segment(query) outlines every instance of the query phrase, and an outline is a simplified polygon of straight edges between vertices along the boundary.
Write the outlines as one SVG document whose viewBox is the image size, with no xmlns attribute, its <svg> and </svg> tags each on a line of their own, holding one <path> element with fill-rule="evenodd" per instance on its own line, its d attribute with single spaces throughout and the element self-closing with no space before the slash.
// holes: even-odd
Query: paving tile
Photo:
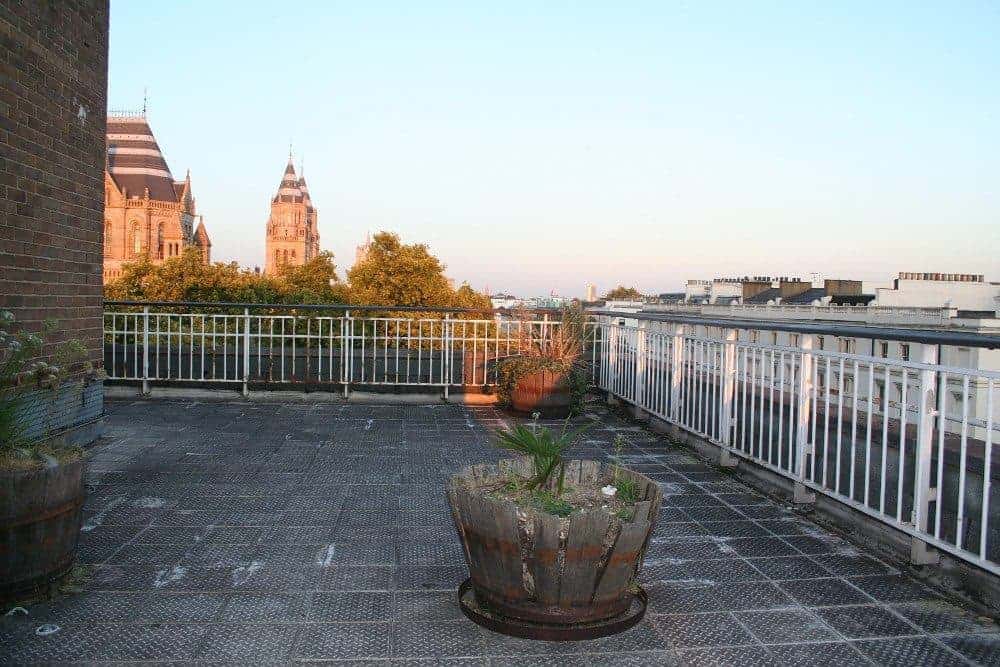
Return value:
<svg viewBox="0 0 1000 667">
<path fill-rule="evenodd" d="M 484 635 L 478 626 L 466 620 L 445 622 L 415 623 L 406 624 L 396 623 L 391 625 L 393 656 L 398 657 L 436 657 L 482 655 L 485 647 Z"/>
<path fill-rule="evenodd" d="M 862 604 L 874 602 L 874 600 L 842 579 L 832 578 L 820 579 L 781 581 L 775 582 L 797 602 L 805 606 L 813 607 Z"/>
<path fill-rule="evenodd" d="M 584 664 L 590 667 L 679 667 L 680 661 L 675 652 L 659 651 L 650 651 L 648 652 L 637 652 L 625 654 L 617 653 L 588 654 L 582 658 L 580 664 Z M 566 664 L 566 660 L 561 660 L 559 664 Z"/>
<path fill-rule="evenodd" d="M 897 575 L 899 571 L 887 564 L 873 557 L 858 553 L 851 554 L 821 554 L 813 556 L 816 561 L 838 576 L 851 577 L 882 575 Z"/>
<path fill-rule="evenodd" d="M 220 621 L 238 623 L 289 623 L 306 621 L 309 599 L 307 593 L 272 593 L 240 593 L 229 596 L 219 616 Z"/>
<path fill-rule="evenodd" d="M 859 651 L 855 643 L 849 642 L 821 642 L 817 643 L 784 644 L 770 647 L 771 651 L 783 664 L 792 667 L 842 667 L 852 665 L 864 665 L 871 664 L 870 660 Z"/>
<path fill-rule="evenodd" d="M 924 601 L 891 605 L 891 609 L 926 632 L 933 633 L 995 633 L 1000 632 L 1000 626 L 991 620 L 956 606 L 943 600 Z"/>
<path fill-rule="evenodd" d="M 726 506 L 710 506 L 706 507 L 691 507 L 681 508 L 680 512 L 687 517 L 694 521 L 706 522 L 717 521 L 731 521 L 746 520 L 747 518 L 742 512 L 734 508 Z"/>
<path fill-rule="evenodd" d="M 939 594 L 918 581 L 905 575 L 885 575 L 879 576 L 849 577 L 848 581 L 879 601 L 884 603 L 935 600 L 942 598 Z"/>
<path fill-rule="evenodd" d="M 693 667 L 732 667 L 736 665 L 743 667 L 778 667 L 784 664 L 766 648 L 761 646 L 742 646 L 735 647 L 683 650 L 679 652 L 681 664 Z"/>
<path fill-rule="evenodd" d="M 941 637 L 941 641 L 950 648 L 976 663 L 991 667 L 1000 666 L 1000 634 L 983 634 L 981 635 L 960 635 Z"/>
<path fill-rule="evenodd" d="M 916 638 L 870 640 L 856 642 L 856 648 L 880 665 L 890 666 L 909 667 L 915 665 L 931 667 L 957 665 L 964 664 L 960 656 L 943 645 L 931 639 L 914 637 Z"/>
<path fill-rule="evenodd" d="M 393 577 L 394 569 L 390 566 L 346 566 L 319 567 L 306 572 L 306 587 L 322 591 L 373 590 L 391 590 L 393 586 Z"/>
<path fill-rule="evenodd" d="M 762 644 L 779 644 L 837 639 L 838 635 L 813 612 L 802 609 L 736 612 L 735 616 Z"/>
<path fill-rule="evenodd" d="M 335 592 L 314 593 L 310 600 L 308 621 L 313 622 L 346 622 L 363 621 L 372 622 L 390 619 L 392 610 L 392 594 L 387 591 L 339 591 Z"/>
<path fill-rule="evenodd" d="M 105 660 L 118 661 L 175 660 L 185 660 L 195 657 L 200 641 L 208 634 L 208 627 L 204 625 L 186 625 L 172 624 L 154 625 L 116 624 L 108 627 L 108 640 L 100 647 L 100 657 Z"/>
<path fill-rule="evenodd" d="M 457 591 L 458 587 L 468 576 L 468 571 L 463 561 L 463 565 L 423 566 L 402 566 L 395 570 L 395 586 L 397 590 L 442 590 Z"/>
<path fill-rule="evenodd" d="M 782 538 L 774 537 L 751 537 L 747 538 L 734 538 L 728 541 L 729 547 L 736 553 L 746 558 L 798 555 L 799 551 Z"/>
<path fill-rule="evenodd" d="M 243 662 L 251 655 L 254 662 L 272 662 L 285 661 L 290 657 L 297 636 L 300 631 L 299 627 L 288 625 L 223 625 L 212 628 L 196 657 L 202 660 Z"/>
<path fill-rule="evenodd" d="M 772 582 L 764 581 L 745 581 L 743 582 L 727 582 L 721 585 L 719 593 L 726 609 L 734 611 L 740 610 L 771 609 L 786 607 L 793 604 L 792 598 Z"/>
<path fill-rule="evenodd" d="M 731 613 L 707 613 L 705 614 L 663 615 L 656 616 L 651 620 L 654 626 L 674 647 L 683 648 L 714 646 L 732 646 L 754 644 L 754 638 L 736 620 Z"/>
<path fill-rule="evenodd" d="M 816 611 L 826 623 L 846 637 L 850 638 L 881 637 L 919 634 L 919 630 L 898 616 L 881 607 L 872 605 L 862 606 L 843 606 L 817 609 Z"/>
<path fill-rule="evenodd" d="M 763 575 L 743 559 L 694 560 L 645 564 L 640 578 L 644 581 L 710 581 L 714 582 L 755 580 L 764 579 Z"/>
<path fill-rule="evenodd" d="M 721 537 L 767 537 L 771 536 L 771 532 L 754 521 L 746 520 L 739 521 L 702 521 L 701 524 L 706 530 L 708 534 Z"/>
<path fill-rule="evenodd" d="M 292 654 L 293 659 L 321 660 L 376 658 L 387 658 L 390 654 L 390 625 L 386 623 L 338 623 L 336 624 L 310 624 L 302 627 Z"/>
<path fill-rule="evenodd" d="M 400 623 L 460 620 L 464 617 L 457 600 L 457 593 L 453 591 L 401 591 L 394 594 L 392 618 L 393 622 Z"/>
<path fill-rule="evenodd" d="M 774 580 L 809 579 L 825 578 L 830 576 L 829 572 L 821 565 L 809 557 L 805 556 L 788 556 L 772 558 L 754 558 L 746 559 L 746 562 L 762 573 L 766 578 Z"/>
</svg>

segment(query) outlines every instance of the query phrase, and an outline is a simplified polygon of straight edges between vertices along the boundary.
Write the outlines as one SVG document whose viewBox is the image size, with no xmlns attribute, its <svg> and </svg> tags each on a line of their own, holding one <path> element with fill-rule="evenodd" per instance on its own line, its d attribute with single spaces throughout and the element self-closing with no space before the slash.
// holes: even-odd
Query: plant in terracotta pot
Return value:
<svg viewBox="0 0 1000 667">
<path fill-rule="evenodd" d="M 636 582 L 663 495 L 656 483 L 642 475 L 612 464 L 589 460 L 566 460 L 564 454 L 587 427 L 557 433 L 534 423 L 500 432 L 499 446 L 522 455 L 499 463 L 466 467 L 450 479 L 447 495 L 471 576 L 462 589 L 462 606 L 467 616 L 486 627 L 521 636 L 552 639 L 582 639 L 621 630 L 642 618 L 645 598 Z"/>
<path fill-rule="evenodd" d="M 564 418 L 579 411 L 589 384 L 588 374 L 582 360 L 586 328 L 586 315 L 580 307 L 568 307 L 563 310 L 561 320 L 551 324 L 522 322 L 518 328 L 517 354 L 502 359 L 498 364 L 500 402 L 519 414 L 526 415 L 537 413 L 546 418 Z"/>
<path fill-rule="evenodd" d="M 84 475 L 85 455 L 81 448 L 64 444 L 51 437 L 40 437 L 29 429 L 29 412 L 34 412 L 37 420 L 39 405 L 44 413 L 57 409 L 58 397 L 73 399 L 72 394 L 61 393 L 67 376 L 72 373 L 78 377 L 80 386 L 96 373 L 85 359 L 86 352 L 77 340 L 59 345 L 52 356 L 54 364 L 36 359 L 43 347 L 43 336 L 18 330 L 12 313 L 0 310 L 0 600 L 15 600 L 40 591 L 71 568 L 78 537 L 82 505 L 85 497 Z M 43 333 L 51 331 L 53 324 L 47 323 Z"/>
</svg>

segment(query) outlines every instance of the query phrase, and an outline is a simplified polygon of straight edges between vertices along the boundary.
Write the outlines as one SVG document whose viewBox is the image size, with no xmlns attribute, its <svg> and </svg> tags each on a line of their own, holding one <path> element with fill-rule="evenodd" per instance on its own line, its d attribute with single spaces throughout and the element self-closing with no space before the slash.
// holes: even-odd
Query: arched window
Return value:
<svg viewBox="0 0 1000 667">
<path fill-rule="evenodd" d="M 291 254 L 292 260 L 294 261 L 296 257 L 296 251 L 292 249 Z"/>
<path fill-rule="evenodd" d="M 132 224 L 132 251 L 135 256 L 139 255 L 142 251 L 142 240 L 140 234 L 140 230 L 139 223 L 134 221 Z"/>
<path fill-rule="evenodd" d="M 104 229 L 104 251 L 106 255 L 110 255 L 112 248 L 112 225 L 110 221 L 106 221 Z"/>
</svg>

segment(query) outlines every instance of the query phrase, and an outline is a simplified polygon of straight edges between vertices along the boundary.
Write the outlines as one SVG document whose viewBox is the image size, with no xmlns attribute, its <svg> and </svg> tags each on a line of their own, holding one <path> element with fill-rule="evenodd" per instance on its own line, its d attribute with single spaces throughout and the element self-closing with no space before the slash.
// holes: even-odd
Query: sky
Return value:
<svg viewBox="0 0 1000 667">
<path fill-rule="evenodd" d="M 749 275 L 799 275 L 887 282 L 899 271 L 964 272 L 1000 277 L 1000 2 L 978 2 L 518 2 L 223 2 L 111 0 L 109 109 L 138 109 L 147 89 L 149 122 L 176 179 L 190 169 L 194 194 L 213 242 L 213 259 L 262 266 L 266 220 L 292 144 L 319 212 L 321 247 L 333 251 L 340 269 L 349 267 L 366 231 L 394 230 L 407 242 L 427 243 L 456 281 L 513 294 L 582 296 L 589 281 L 602 292 L 620 283 L 651 293 L 681 290 L 686 279 Z"/>
</svg>

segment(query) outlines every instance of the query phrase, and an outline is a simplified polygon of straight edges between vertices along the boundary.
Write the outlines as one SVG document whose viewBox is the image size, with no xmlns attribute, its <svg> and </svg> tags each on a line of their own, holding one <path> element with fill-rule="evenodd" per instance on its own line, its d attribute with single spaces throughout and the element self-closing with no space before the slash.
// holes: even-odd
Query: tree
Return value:
<svg viewBox="0 0 1000 667">
<path fill-rule="evenodd" d="M 278 275 L 284 291 L 283 300 L 287 303 L 342 303 L 346 300 L 347 288 L 341 283 L 336 271 L 333 252 L 324 251 L 301 266 L 284 265 Z"/>
<path fill-rule="evenodd" d="M 473 309 L 487 313 L 491 313 L 492 309 L 492 303 L 488 295 L 475 291 L 468 283 L 464 282 L 454 293 L 452 303 L 453 307 Z"/>
<path fill-rule="evenodd" d="M 121 277 L 105 287 L 105 297 L 111 300 L 237 302 L 280 303 L 285 293 L 281 282 L 240 268 L 236 263 L 223 263 L 205 264 L 199 248 L 188 248 L 180 256 L 167 259 L 162 264 L 154 265 L 145 255 L 136 262 L 124 265 Z"/>
<path fill-rule="evenodd" d="M 426 244 L 403 244 L 396 233 L 380 232 L 374 236 L 366 257 L 348 271 L 351 297 L 355 303 L 364 305 L 445 307 L 451 305 L 454 295 L 444 274 L 444 265 L 430 253 Z"/>
<path fill-rule="evenodd" d="M 643 300 L 645 296 L 634 287 L 625 287 L 619 284 L 618 286 L 608 292 L 604 297 L 605 300 Z"/>
</svg>

